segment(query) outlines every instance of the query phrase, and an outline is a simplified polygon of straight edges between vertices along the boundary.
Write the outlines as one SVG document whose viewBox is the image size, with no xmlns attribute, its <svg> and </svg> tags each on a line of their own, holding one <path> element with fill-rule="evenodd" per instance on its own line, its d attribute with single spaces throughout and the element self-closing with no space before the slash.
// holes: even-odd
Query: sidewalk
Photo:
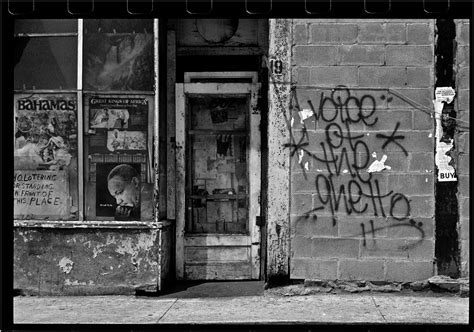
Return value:
<svg viewBox="0 0 474 332">
<path fill-rule="evenodd" d="M 468 324 L 468 298 L 450 295 L 366 294 L 318 294 L 303 296 L 281 296 L 265 292 L 265 295 L 253 296 L 203 298 L 187 298 L 127 296 L 38 297 L 20 296 L 14 298 L 14 323 L 19 324 L 193 324 L 342 324 L 348 323 L 364 324 L 385 324 L 389 323 L 410 324 Z"/>
</svg>

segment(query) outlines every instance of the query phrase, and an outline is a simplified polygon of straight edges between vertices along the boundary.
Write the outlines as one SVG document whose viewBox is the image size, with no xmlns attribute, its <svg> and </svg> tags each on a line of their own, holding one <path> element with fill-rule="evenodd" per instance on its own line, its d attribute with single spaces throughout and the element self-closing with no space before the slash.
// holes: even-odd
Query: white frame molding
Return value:
<svg viewBox="0 0 474 332">
<path fill-rule="evenodd" d="M 260 279 L 260 228 L 256 224 L 256 216 L 260 215 L 260 206 L 259 201 L 261 181 L 261 136 L 259 128 L 260 122 L 260 112 L 256 109 L 258 93 L 261 84 L 249 83 L 176 83 L 176 90 L 176 277 L 179 281 L 184 278 L 185 260 L 184 244 L 199 243 L 209 245 L 226 245 L 226 243 L 214 240 L 212 235 L 201 235 L 185 240 L 185 220 L 186 212 L 185 195 L 186 157 L 185 153 L 186 141 L 186 95 L 218 94 L 239 95 L 249 95 L 250 99 L 249 112 L 250 124 L 249 179 L 249 202 L 255 202 L 249 206 L 249 230 L 251 237 L 247 235 L 231 235 L 227 237 L 230 242 L 250 246 L 250 251 L 252 267 L 251 274 L 252 279 Z"/>
<path fill-rule="evenodd" d="M 250 79 L 252 83 L 258 83 L 258 76 L 256 72 L 184 72 L 184 83 L 191 83 L 193 79 L 221 79 L 246 78 Z M 195 83 L 200 83 L 198 82 L 192 82 Z M 233 82 L 228 82 L 231 83 Z"/>
</svg>

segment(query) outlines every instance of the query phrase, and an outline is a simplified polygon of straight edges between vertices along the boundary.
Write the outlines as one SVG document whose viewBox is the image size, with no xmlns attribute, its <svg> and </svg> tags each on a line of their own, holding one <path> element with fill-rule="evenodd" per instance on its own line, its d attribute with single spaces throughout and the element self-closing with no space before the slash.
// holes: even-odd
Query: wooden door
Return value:
<svg viewBox="0 0 474 332">
<path fill-rule="evenodd" d="M 256 218 L 260 213 L 260 171 L 261 167 L 260 122 L 260 113 L 257 107 L 258 83 L 185 83 L 176 85 L 176 274 L 178 279 L 195 280 L 233 280 L 260 279 L 260 230 L 256 223 Z"/>
</svg>

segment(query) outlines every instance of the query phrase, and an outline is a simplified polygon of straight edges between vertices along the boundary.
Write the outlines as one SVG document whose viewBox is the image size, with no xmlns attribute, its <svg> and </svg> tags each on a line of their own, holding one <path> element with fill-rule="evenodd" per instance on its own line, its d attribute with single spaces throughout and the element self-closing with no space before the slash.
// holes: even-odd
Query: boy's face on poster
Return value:
<svg viewBox="0 0 474 332">
<path fill-rule="evenodd" d="M 139 179 L 136 177 L 132 177 L 131 181 L 127 181 L 120 176 L 115 176 L 108 181 L 108 189 L 111 195 L 115 198 L 117 203 L 119 207 L 130 207 L 128 208 L 138 207 L 140 199 L 139 183 Z"/>
</svg>

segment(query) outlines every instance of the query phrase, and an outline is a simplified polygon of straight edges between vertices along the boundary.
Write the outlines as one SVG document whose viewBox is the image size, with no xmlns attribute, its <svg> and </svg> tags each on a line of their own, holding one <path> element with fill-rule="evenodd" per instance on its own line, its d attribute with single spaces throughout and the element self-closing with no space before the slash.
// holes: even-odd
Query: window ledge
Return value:
<svg viewBox="0 0 474 332">
<path fill-rule="evenodd" d="M 97 228 L 122 229 L 159 229 L 171 225 L 172 221 L 165 220 L 157 222 L 137 221 L 120 222 L 114 221 L 85 221 L 81 222 L 77 221 L 60 221 L 38 220 L 14 220 L 14 227 L 25 227 L 48 228 L 58 228 L 81 229 Z"/>
</svg>

